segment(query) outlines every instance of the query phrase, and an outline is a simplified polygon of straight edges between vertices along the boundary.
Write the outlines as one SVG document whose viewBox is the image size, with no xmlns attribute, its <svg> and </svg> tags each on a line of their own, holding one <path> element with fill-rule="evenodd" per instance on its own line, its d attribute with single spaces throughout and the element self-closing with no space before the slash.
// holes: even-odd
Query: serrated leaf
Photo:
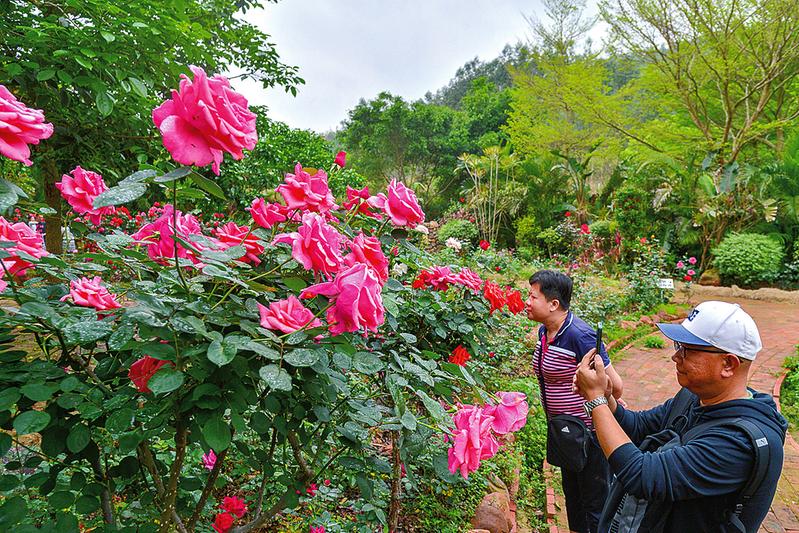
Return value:
<svg viewBox="0 0 799 533">
<path fill-rule="evenodd" d="M 285 354 L 284 359 L 287 363 L 295 367 L 307 367 L 312 366 L 319 360 L 320 356 L 319 352 L 315 350 L 301 348 L 299 349 L 295 349 Z"/>
<path fill-rule="evenodd" d="M 127 203 L 137 199 L 147 191 L 147 185 L 143 183 L 128 183 L 112 187 L 95 198 L 93 204 L 94 209 L 108 206 L 115 206 Z"/>
<path fill-rule="evenodd" d="M 219 416 L 213 416 L 206 421 L 201 430 L 204 438 L 210 447 L 217 452 L 227 449 L 231 441 L 231 435 L 229 425 Z"/>
<path fill-rule="evenodd" d="M 155 178 L 154 182 L 160 183 L 164 183 L 171 182 L 186 176 L 192 172 L 192 168 L 189 166 L 184 166 L 172 170 L 162 175 Z"/>
<path fill-rule="evenodd" d="M 154 394 L 164 394 L 175 390 L 183 384 L 184 380 L 184 374 L 167 364 L 157 371 L 148 382 L 148 386 Z"/>
<path fill-rule="evenodd" d="M 151 169 L 146 169 L 135 172 L 126 177 L 118 183 L 118 185 L 132 183 L 137 183 L 154 176 L 158 175 L 158 171 Z"/>
<path fill-rule="evenodd" d="M 91 433 L 89 428 L 82 424 L 77 424 L 71 428 L 66 441 L 67 448 L 74 453 L 77 453 L 83 450 L 88 444 L 91 439 Z"/>
<path fill-rule="evenodd" d="M 259 370 L 259 374 L 262 380 L 271 388 L 276 390 L 291 391 L 292 387 L 292 382 L 291 377 L 286 370 L 281 368 L 276 365 L 271 364 L 263 367 Z"/>
<path fill-rule="evenodd" d="M 436 401 L 428 396 L 424 391 L 416 390 L 416 393 L 422 401 L 424 406 L 436 423 L 450 427 L 452 426 L 452 419 L 438 401 Z"/>
<path fill-rule="evenodd" d="M 353 367 L 360 372 L 367 374 L 373 374 L 383 369 L 385 364 L 372 352 L 357 352 L 353 358 Z"/>
<path fill-rule="evenodd" d="M 19 436 L 38 432 L 47 427 L 51 419 L 50 415 L 48 413 L 39 411 L 26 411 L 16 416 L 13 422 L 13 426 Z"/>
<path fill-rule="evenodd" d="M 210 343 L 207 352 L 207 356 L 210 361 L 220 367 L 226 365 L 232 361 L 237 352 L 237 346 L 215 340 Z"/>
<path fill-rule="evenodd" d="M 68 325 L 63 330 L 65 339 L 68 344 L 84 344 L 96 341 L 103 338 L 112 332 L 112 323 L 103 321 L 83 321 Z"/>
</svg>

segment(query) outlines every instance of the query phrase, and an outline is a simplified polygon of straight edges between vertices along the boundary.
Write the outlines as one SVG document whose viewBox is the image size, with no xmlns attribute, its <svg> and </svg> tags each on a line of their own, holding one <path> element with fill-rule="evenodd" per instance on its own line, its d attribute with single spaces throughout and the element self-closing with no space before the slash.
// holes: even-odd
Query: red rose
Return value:
<svg viewBox="0 0 799 533">
<path fill-rule="evenodd" d="M 163 366 L 172 362 L 155 359 L 149 356 L 145 356 L 132 364 L 129 370 L 128 376 L 139 391 L 140 392 L 151 392 L 148 387 L 148 383 L 151 377 Z"/>
<path fill-rule="evenodd" d="M 490 248 L 490 244 L 488 241 L 484 240 L 480 240 L 479 245 L 479 247 L 483 250 L 487 250 Z"/>
<path fill-rule="evenodd" d="M 234 521 L 234 516 L 226 512 L 217 515 L 213 525 L 213 529 L 219 533 L 226 533 L 230 530 L 232 526 Z"/>
<path fill-rule="evenodd" d="M 570 211 L 566 211 L 565 213 L 565 217 L 571 217 L 571 213 Z"/>
<path fill-rule="evenodd" d="M 506 304 L 505 294 L 498 284 L 487 280 L 484 286 L 483 296 L 488 300 L 491 305 L 490 309 L 490 313 L 500 309 Z"/>
<path fill-rule="evenodd" d="M 683 279 L 684 279 L 684 281 L 688 282 L 692 281 L 692 276 L 688 275 L 685 275 Z"/>
<path fill-rule="evenodd" d="M 233 496 L 235 497 L 225 497 L 220 507 L 225 511 L 234 515 L 238 517 L 242 517 L 247 511 L 247 507 L 243 499 Z"/>
<path fill-rule="evenodd" d="M 508 290 L 507 295 L 507 305 L 508 309 L 512 314 L 517 314 L 525 309 L 525 305 L 522 299 L 521 293 L 517 290 Z"/>
<path fill-rule="evenodd" d="M 463 346 L 459 344 L 453 351 L 448 360 L 452 363 L 456 364 L 460 366 L 465 366 L 466 362 L 472 357 L 467 350 Z"/>
</svg>

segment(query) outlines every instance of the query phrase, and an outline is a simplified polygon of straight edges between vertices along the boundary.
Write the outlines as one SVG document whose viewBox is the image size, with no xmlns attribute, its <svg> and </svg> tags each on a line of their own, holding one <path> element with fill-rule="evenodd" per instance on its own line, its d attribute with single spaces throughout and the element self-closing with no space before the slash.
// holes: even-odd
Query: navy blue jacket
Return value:
<svg viewBox="0 0 799 533">
<path fill-rule="evenodd" d="M 628 493 L 645 500 L 674 502 L 666 531 L 683 533 L 707 531 L 728 531 L 720 526 L 724 521 L 724 511 L 732 509 L 737 501 L 737 496 L 749 477 L 754 460 L 754 451 L 750 440 L 742 430 L 726 426 L 709 429 L 706 433 L 682 445 L 657 453 L 642 452 L 637 447 L 646 436 L 659 432 L 663 428 L 672 400 L 648 411 L 634 412 L 619 406 L 615 412 L 616 419 L 633 442 L 624 445 L 615 450 L 609 458 L 611 470 Z M 700 406 L 698 398 L 694 397 L 688 416 L 688 429 L 702 423 L 719 418 L 744 418 L 756 424 L 764 433 L 769 443 L 771 459 L 766 478 L 740 516 L 748 532 L 756 533 L 771 504 L 783 464 L 783 443 L 788 423 L 778 411 L 771 396 L 751 390 L 754 398 L 734 400 L 706 407 Z"/>
</svg>

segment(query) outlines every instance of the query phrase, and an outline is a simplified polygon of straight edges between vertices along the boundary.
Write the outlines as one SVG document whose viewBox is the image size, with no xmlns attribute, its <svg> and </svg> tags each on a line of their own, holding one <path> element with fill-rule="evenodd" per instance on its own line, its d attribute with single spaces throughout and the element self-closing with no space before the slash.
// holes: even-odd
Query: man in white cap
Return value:
<svg viewBox="0 0 799 533">
<path fill-rule="evenodd" d="M 735 531 L 755 533 L 768 512 L 782 468 L 784 441 L 787 423 L 779 413 L 771 396 L 748 388 L 747 381 L 751 364 L 762 347 L 758 330 L 752 318 L 736 304 L 709 300 L 698 305 L 681 324 L 657 324 L 662 333 L 674 342 L 677 381 L 684 388 L 673 398 L 649 411 L 633 412 L 616 403 L 601 360 L 592 350 L 584 357 L 575 377 L 575 388 L 585 400 L 585 409 L 591 416 L 599 442 L 616 479 L 600 521 L 599 532 L 666 532 Z"/>
</svg>

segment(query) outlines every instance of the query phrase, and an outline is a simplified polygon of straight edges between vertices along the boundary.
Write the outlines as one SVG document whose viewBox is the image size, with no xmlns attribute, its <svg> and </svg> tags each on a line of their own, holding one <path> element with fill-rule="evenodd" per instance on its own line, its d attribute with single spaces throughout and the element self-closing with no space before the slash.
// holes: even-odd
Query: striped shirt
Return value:
<svg viewBox="0 0 799 533">
<path fill-rule="evenodd" d="M 547 333 L 544 325 L 540 326 L 538 333 L 539 339 L 533 354 L 533 367 L 541 385 L 542 380 L 541 394 L 545 396 L 545 405 L 548 416 L 566 414 L 578 417 L 586 423 L 587 427 L 592 428 L 591 418 L 585 415 L 582 397 L 572 391 L 573 378 L 580 358 L 596 346 L 596 331 L 585 322 L 571 312 L 568 312 L 566 319 L 553 340 L 547 343 L 545 337 Z M 611 363 L 603 342 L 600 353 L 606 367 Z"/>
</svg>

